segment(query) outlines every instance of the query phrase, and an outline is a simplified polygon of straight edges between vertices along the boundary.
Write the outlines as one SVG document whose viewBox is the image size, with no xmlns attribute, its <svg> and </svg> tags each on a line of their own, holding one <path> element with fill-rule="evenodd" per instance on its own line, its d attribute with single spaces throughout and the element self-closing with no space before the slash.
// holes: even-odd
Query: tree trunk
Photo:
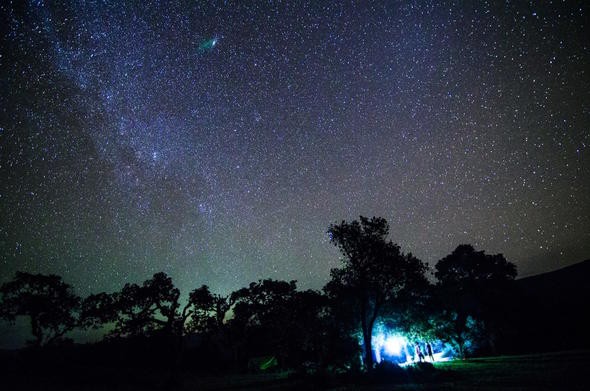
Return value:
<svg viewBox="0 0 590 391">
<path fill-rule="evenodd" d="M 457 342 L 461 359 L 465 359 L 465 348 L 466 338 L 464 337 L 467 330 L 467 315 L 459 313 L 455 322 L 455 331 L 457 339 Z"/>
<path fill-rule="evenodd" d="M 365 354 L 365 357 L 364 361 L 367 371 L 373 370 L 374 362 L 373 358 L 372 343 L 372 339 L 373 323 L 372 319 L 367 320 L 367 316 L 364 312 L 362 315 L 362 322 L 363 342 Z"/>
<path fill-rule="evenodd" d="M 35 338 L 34 344 L 37 348 L 43 345 L 43 334 L 37 320 L 36 316 L 31 316 L 31 323 L 32 333 Z"/>
<path fill-rule="evenodd" d="M 370 331 L 368 330 L 363 330 L 363 340 L 365 351 L 365 365 L 368 371 L 371 371 L 373 368 L 373 355 L 371 343 L 372 336 Z"/>
</svg>

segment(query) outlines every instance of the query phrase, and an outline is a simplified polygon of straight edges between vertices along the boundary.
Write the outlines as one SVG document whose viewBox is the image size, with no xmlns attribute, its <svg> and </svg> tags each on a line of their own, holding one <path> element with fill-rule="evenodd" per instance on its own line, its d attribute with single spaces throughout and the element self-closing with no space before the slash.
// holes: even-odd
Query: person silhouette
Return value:
<svg viewBox="0 0 590 391">
<path fill-rule="evenodd" d="M 417 357 L 416 362 L 418 359 L 421 363 L 424 359 L 424 356 L 420 348 L 420 345 L 417 343 L 415 343 L 415 352 Z"/>
<path fill-rule="evenodd" d="M 427 355 L 430 359 L 433 363 L 434 361 L 433 352 L 432 347 L 429 341 L 428 343 L 427 341 L 426 346 L 426 351 Z"/>
</svg>

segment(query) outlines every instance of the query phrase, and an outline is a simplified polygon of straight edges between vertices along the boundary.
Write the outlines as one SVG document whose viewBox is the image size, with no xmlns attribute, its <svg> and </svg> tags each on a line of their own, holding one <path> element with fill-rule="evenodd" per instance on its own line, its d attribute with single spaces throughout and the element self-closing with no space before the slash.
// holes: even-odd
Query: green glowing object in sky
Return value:
<svg viewBox="0 0 590 391">
<path fill-rule="evenodd" d="M 202 52 L 212 50 L 216 45 L 218 41 L 218 39 L 216 38 L 211 38 L 211 39 L 204 41 L 199 45 L 199 51 Z"/>
</svg>

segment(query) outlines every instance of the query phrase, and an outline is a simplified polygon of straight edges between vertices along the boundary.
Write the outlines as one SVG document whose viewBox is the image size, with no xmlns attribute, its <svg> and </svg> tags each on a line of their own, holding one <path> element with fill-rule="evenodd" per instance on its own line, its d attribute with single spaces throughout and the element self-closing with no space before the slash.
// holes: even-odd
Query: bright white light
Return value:
<svg viewBox="0 0 590 391">
<path fill-rule="evenodd" d="M 375 356 L 375 362 L 379 363 L 383 360 L 387 360 L 402 366 L 413 365 L 420 361 L 430 362 L 434 363 L 447 361 L 453 359 L 449 353 L 439 341 L 431 342 L 433 350 L 433 357 L 426 355 L 420 360 L 418 356 L 414 354 L 415 343 L 419 343 L 422 349 L 426 342 L 424 341 L 418 341 L 411 343 L 404 335 L 393 332 L 388 332 L 383 326 L 374 333 L 372 340 L 372 349 Z M 362 342 L 359 337 L 360 344 Z"/>
<path fill-rule="evenodd" d="M 406 339 L 401 336 L 395 335 L 393 336 L 389 336 L 385 339 L 384 344 L 385 351 L 388 355 L 392 355 L 399 356 L 401 353 L 403 348 L 407 343 Z"/>
<path fill-rule="evenodd" d="M 373 337 L 372 342 L 372 346 L 376 361 L 378 364 L 383 359 L 382 354 L 387 357 L 397 357 L 396 361 L 404 358 L 402 357 L 407 355 L 406 348 L 408 342 L 406 338 L 397 334 L 392 334 L 376 333 Z"/>
</svg>

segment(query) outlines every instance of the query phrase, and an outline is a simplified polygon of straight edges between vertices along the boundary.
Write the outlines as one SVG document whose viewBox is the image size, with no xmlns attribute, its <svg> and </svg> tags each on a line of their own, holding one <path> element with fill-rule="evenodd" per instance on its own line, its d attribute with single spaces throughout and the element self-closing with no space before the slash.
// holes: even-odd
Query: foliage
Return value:
<svg viewBox="0 0 590 391">
<path fill-rule="evenodd" d="M 31 329 L 34 339 L 30 342 L 36 346 L 48 345 L 56 342 L 66 334 L 77 326 L 76 312 L 81 299 L 73 293 L 71 286 L 62 281 L 61 277 L 54 275 L 33 274 L 22 272 L 17 272 L 14 279 L 4 284 L 0 288 L 1 299 L 0 306 L 0 316 L 5 320 L 12 322 L 19 316 L 29 316 L 31 324 Z"/>
<path fill-rule="evenodd" d="M 229 324 L 234 349 L 241 350 L 235 352 L 237 356 L 252 355 L 278 355 L 279 364 L 283 365 L 287 355 L 292 318 L 292 305 L 295 299 L 296 291 L 296 281 L 289 282 L 267 279 L 252 283 L 247 287 L 231 293 L 229 301 L 233 309 L 233 316 Z"/>
<path fill-rule="evenodd" d="M 365 351 L 364 358 L 366 369 L 373 369 L 373 353 L 371 349 L 372 332 L 376 320 L 386 305 L 393 308 L 414 297 L 415 293 L 428 285 L 424 276 L 427 267 L 411 254 L 402 254 L 399 246 L 388 240 L 389 226 L 385 219 L 374 217 L 370 219 L 361 216 L 360 221 L 342 222 L 336 225 L 331 225 L 328 232 L 332 242 L 343 254 L 343 268 L 332 269 L 330 280 L 324 289 L 327 294 L 341 303 L 345 303 L 356 318 L 356 322 L 360 323 Z"/>
<path fill-rule="evenodd" d="M 156 349 L 174 367 L 179 367 L 186 334 L 198 334 L 191 339 L 208 358 L 213 354 L 244 369 L 254 356 L 275 356 L 280 368 L 350 371 L 359 365 L 359 335 L 363 341 L 365 369 L 372 370 L 374 362 L 371 340 L 376 322 L 404 333 L 411 339 L 420 340 L 440 339 L 452 343 L 462 357 L 473 345 L 487 343 L 491 347 L 502 325 L 502 313 L 509 301 L 510 287 L 516 275 L 516 268 L 500 254 L 488 255 L 468 245 L 461 245 L 436 264 L 437 286 L 431 285 L 425 277 L 427 267 L 410 253 L 406 254 L 388 238 L 389 226 L 385 219 L 361 217 L 357 220 L 331 225 L 328 231 L 331 241 L 342 253 L 342 267 L 331 270 L 330 279 L 321 292 L 311 290 L 297 291 L 296 281 L 259 280 L 226 296 L 213 294 L 205 284 L 190 292 L 186 301 L 182 304 L 180 291 L 165 273 L 157 273 L 141 284 L 128 283 L 119 292 L 93 294 L 81 301 L 59 277 L 17 273 L 15 279 L 1 286 L 0 317 L 13 322 L 17 316 L 29 316 L 35 344 L 39 346 L 56 342 L 75 327 L 99 329 L 109 324 L 110 336 L 122 337 L 117 343 L 125 344 L 125 338 L 143 345 L 148 337 L 163 344 Z"/>
<path fill-rule="evenodd" d="M 471 353 L 477 346 L 478 342 L 482 340 L 485 335 L 483 323 L 475 318 L 459 311 L 445 310 L 443 309 L 432 315 L 432 325 L 433 323 L 432 333 L 433 337 L 447 343 L 451 346 L 458 357 L 464 358 Z"/>
<path fill-rule="evenodd" d="M 292 281 L 288 282 L 269 279 L 250 283 L 249 287 L 241 289 L 232 293 L 230 297 L 230 301 L 234 306 L 234 316 L 233 320 L 248 325 L 259 325 L 279 322 L 283 319 L 283 315 L 289 310 L 288 305 L 295 294 L 296 290 L 296 281 Z"/>
<path fill-rule="evenodd" d="M 188 304 L 183 311 L 183 318 L 189 318 L 188 323 L 185 330 L 190 333 L 204 333 L 214 331 L 222 327 L 225 316 L 230 307 L 229 303 L 227 298 L 223 296 L 212 294 L 209 290 L 208 286 L 204 285 L 190 292 Z"/>
<path fill-rule="evenodd" d="M 483 283 L 487 284 L 501 282 L 508 280 L 514 280 L 517 274 L 516 267 L 514 264 L 507 261 L 502 254 L 489 255 L 482 251 L 475 251 L 473 246 L 464 244 L 457 247 L 453 252 L 442 259 L 435 266 L 436 270 L 435 277 L 446 286 L 453 287 L 459 290 L 465 290 L 471 288 L 477 283 Z"/>
<path fill-rule="evenodd" d="M 114 302 L 114 296 L 103 292 L 96 294 L 92 294 L 82 300 L 80 314 L 80 328 L 91 328 L 96 329 L 101 328 L 104 324 L 116 322 L 117 314 Z"/>
<path fill-rule="evenodd" d="M 110 295 L 104 293 L 89 296 L 83 303 L 83 317 L 87 325 L 94 327 L 110 322 L 115 322 L 111 335 L 122 337 L 151 336 L 157 334 L 180 336 L 188 332 L 195 332 L 200 333 L 209 331 L 221 324 L 229 307 L 225 297 L 213 295 L 205 285 L 190 292 L 188 300 L 181 309 L 180 292 L 174 285 L 171 278 L 164 273 L 155 273 L 151 279 L 144 281 L 143 285 L 133 284 L 126 284 L 121 291 Z"/>
<path fill-rule="evenodd" d="M 111 335 L 124 337 L 145 336 L 154 335 L 155 332 L 164 330 L 170 332 L 175 331 L 177 311 L 179 306 L 178 300 L 180 295 L 179 289 L 175 288 L 170 277 L 163 273 L 157 273 L 150 279 L 145 281 L 142 285 L 134 284 L 126 284 L 121 291 L 114 294 L 113 303 L 117 316 L 115 320 L 115 327 Z"/>
<path fill-rule="evenodd" d="M 460 245 L 449 255 L 440 260 L 435 266 L 435 275 L 438 281 L 437 285 L 439 336 L 444 336 L 456 345 L 461 357 L 465 357 L 467 344 L 473 342 L 481 342 L 483 335 L 487 335 L 489 344 L 493 346 L 494 342 L 493 338 L 495 329 L 501 320 L 502 309 L 506 306 L 510 299 L 507 295 L 510 291 L 510 286 L 517 274 L 515 265 L 507 261 L 502 254 L 488 255 L 483 251 L 477 251 L 470 245 Z M 482 331 L 486 325 L 486 333 Z"/>
</svg>

